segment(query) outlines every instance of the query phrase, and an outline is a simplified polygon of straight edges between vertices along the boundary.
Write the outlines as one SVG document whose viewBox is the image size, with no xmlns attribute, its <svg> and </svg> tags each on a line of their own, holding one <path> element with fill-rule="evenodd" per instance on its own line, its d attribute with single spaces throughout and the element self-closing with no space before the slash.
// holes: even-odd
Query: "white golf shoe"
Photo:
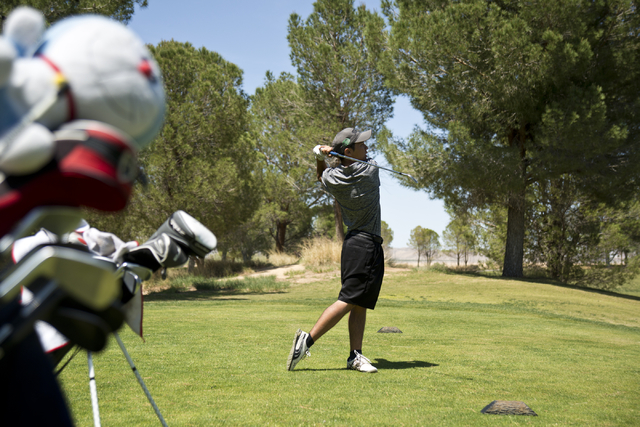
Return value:
<svg viewBox="0 0 640 427">
<path fill-rule="evenodd" d="M 295 334 L 292 347 L 287 361 L 287 370 L 292 371 L 298 363 L 306 357 L 310 355 L 306 342 L 307 338 L 309 334 L 298 329 Z"/>
<path fill-rule="evenodd" d="M 377 368 L 372 365 L 370 360 L 361 354 L 356 351 L 356 357 L 353 359 L 347 362 L 347 369 L 356 370 L 362 372 L 370 373 L 374 373 L 378 371 Z"/>
</svg>

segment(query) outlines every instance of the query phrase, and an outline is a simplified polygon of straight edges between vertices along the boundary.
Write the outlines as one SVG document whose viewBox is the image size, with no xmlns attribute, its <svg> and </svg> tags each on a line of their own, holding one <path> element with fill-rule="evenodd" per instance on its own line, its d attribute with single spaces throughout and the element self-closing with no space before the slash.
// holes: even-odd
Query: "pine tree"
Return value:
<svg viewBox="0 0 640 427">
<path fill-rule="evenodd" d="M 218 248 L 224 252 L 231 247 L 237 229 L 252 216 L 257 206 L 255 171 L 257 159 L 255 148 L 248 136 L 248 99 L 241 90 L 242 72 L 237 66 L 224 60 L 221 56 L 204 48 L 196 49 L 190 44 L 164 40 L 158 46 L 149 48 L 162 69 L 167 99 L 167 112 L 163 129 L 151 145 L 140 153 L 140 160 L 150 183 L 145 190 L 137 191 L 126 213 L 138 226 L 137 234 L 147 235 L 173 212 L 179 209 L 186 211 L 200 221 L 218 236 Z"/>
<path fill-rule="evenodd" d="M 257 89 L 251 103 L 252 135 L 262 159 L 260 173 L 262 203 L 257 215 L 273 238 L 277 252 L 283 251 L 290 241 L 294 241 L 307 236 L 311 228 L 314 207 L 319 206 L 325 197 L 316 181 L 316 162 L 311 150 L 320 136 L 314 116 L 309 111 L 309 106 L 300 87 L 291 75 L 284 73 L 276 80 L 271 73 L 267 73 L 265 85 Z"/>
<path fill-rule="evenodd" d="M 496 1 L 492 0 L 449 1 L 445 0 L 385 1 L 382 6 L 390 25 L 388 56 L 380 67 L 393 87 L 410 96 L 412 105 L 422 112 L 429 125 L 446 132 L 417 132 L 405 143 L 398 145 L 389 143 L 382 149 L 395 167 L 414 171 L 422 186 L 451 205 L 483 206 L 499 204 L 508 208 L 508 215 L 503 276 L 522 277 L 527 197 L 531 185 L 571 174 L 590 197 L 603 199 L 624 198 L 636 191 L 640 169 L 640 146 L 635 128 L 639 125 L 640 63 L 639 17 L 635 2 L 628 0 L 595 1 L 579 0 Z"/>
<path fill-rule="evenodd" d="M 46 22 L 50 24 L 72 15 L 85 14 L 89 13 L 107 16 L 127 24 L 134 13 L 135 5 L 143 8 L 148 6 L 148 0 L 77 0 L 73 1 L 65 0 L 3 0 L 0 6 L 0 18 L 3 22 L 10 12 L 18 6 L 29 6 L 39 10 L 44 14 Z"/>
<path fill-rule="evenodd" d="M 298 82 L 311 106 L 311 112 L 323 127 L 324 139 L 315 143 L 330 144 L 337 133 L 347 127 L 372 130 L 375 136 L 392 113 L 392 92 L 384 83 L 384 79 L 376 70 L 376 62 L 384 45 L 380 36 L 385 21 L 367 10 L 364 5 L 354 8 L 353 0 L 319 0 L 314 3 L 314 10 L 305 22 L 295 13 L 290 16 L 288 40 L 291 48 L 291 59 L 298 72 Z M 334 202 L 336 237 L 344 239 L 341 214 L 338 205 Z M 368 40 L 367 33 L 371 28 L 373 36 Z"/>
</svg>

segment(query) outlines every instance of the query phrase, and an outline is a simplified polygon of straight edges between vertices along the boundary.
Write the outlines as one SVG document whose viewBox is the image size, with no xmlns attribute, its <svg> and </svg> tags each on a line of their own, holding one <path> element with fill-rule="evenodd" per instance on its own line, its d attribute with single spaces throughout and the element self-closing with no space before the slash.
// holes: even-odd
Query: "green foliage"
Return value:
<svg viewBox="0 0 640 427">
<path fill-rule="evenodd" d="M 449 223 L 443 233 L 443 240 L 448 253 L 455 257 L 457 261 L 457 266 L 460 266 L 460 260 L 462 259 L 466 267 L 469 259 L 476 246 L 476 237 L 473 231 L 472 223 L 469 215 L 461 214 L 454 215 L 453 219 Z"/>
<path fill-rule="evenodd" d="M 371 129 L 376 133 L 391 116 L 393 106 L 392 91 L 385 85 L 383 76 L 376 71 L 376 61 L 383 49 L 383 42 L 378 36 L 384 27 L 384 21 L 378 16 L 366 10 L 364 5 L 354 8 L 354 0 L 319 0 L 314 3 L 314 12 L 304 21 L 295 13 L 290 16 L 288 40 L 291 50 L 292 62 L 298 73 L 298 81 L 304 91 L 306 99 L 311 103 L 315 117 L 326 126 L 325 142 L 331 142 L 335 134 L 345 127 L 356 127 L 362 129 Z"/>
<path fill-rule="evenodd" d="M 385 252 L 390 252 L 390 246 L 392 242 L 394 237 L 394 233 L 392 229 L 390 227 L 385 221 L 381 221 L 381 236 L 383 239 L 383 247 Z"/>
<path fill-rule="evenodd" d="M 336 238 L 336 231 L 333 206 L 326 205 L 316 209 L 313 224 L 313 232 L 315 236 L 324 236 L 332 239 Z M 346 233 L 346 228 L 343 223 L 343 234 Z"/>
<path fill-rule="evenodd" d="M 251 99 L 251 134 L 261 158 L 259 174 L 262 188 L 260 196 L 261 204 L 255 218 L 256 223 L 262 224 L 261 229 L 270 234 L 277 250 L 281 251 L 309 235 L 313 214 L 313 208 L 327 202 L 326 198 L 316 181 L 316 162 L 311 151 L 320 137 L 321 132 L 316 128 L 316 120 L 311 113 L 302 91 L 291 75 L 284 73 L 276 80 L 271 73 L 267 73 L 264 87 L 257 89 L 255 94 Z"/>
<path fill-rule="evenodd" d="M 162 69 L 167 97 L 167 112 L 163 129 L 151 145 L 140 153 L 140 161 L 149 180 L 148 188 L 136 192 L 125 214 L 140 227 L 139 234 L 146 237 L 173 212 L 179 209 L 188 212 L 216 234 L 219 250 L 226 252 L 237 247 L 238 239 L 234 238 L 238 228 L 251 218 L 257 206 L 256 193 L 259 189 L 254 173 L 257 158 L 253 143 L 246 135 L 248 129 L 247 114 L 248 101 L 241 89 L 242 71 L 235 65 L 226 61 L 219 55 L 204 48 L 196 49 L 188 43 L 165 41 L 149 48 Z"/>
<path fill-rule="evenodd" d="M 559 0 L 495 2 L 486 0 L 452 1 L 427 0 L 417 2 L 384 0 L 383 10 L 390 23 L 389 48 L 379 66 L 393 88 L 410 96 L 412 105 L 421 111 L 429 125 L 446 133 L 416 131 L 405 144 L 396 144 L 388 137 L 382 148 L 390 163 L 417 176 L 421 187 L 446 200 L 449 205 L 482 207 L 487 204 L 499 204 L 509 209 L 504 274 L 517 276 L 521 274 L 528 192 L 531 184 L 556 179 L 570 173 L 588 197 L 606 200 L 628 197 L 636 190 L 640 156 L 637 132 L 632 131 L 638 124 L 637 106 L 640 99 L 640 53 L 637 32 L 639 18 L 634 2 L 627 0 L 596 2 L 588 0 Z"/>
<path fill-rule="evenodd" d="M 305 21 L 295 13 L 290 16 L 288 28 L 288 39 L 291 50 L 290 57 L 298 73 L 297 80 L 309 108 L 308 113 L 317 125 L 318 133 L 313 144 L 330 144 L 337 133 L 347 127 L 372 130 L 374 135 L 383 128 L 383 124 L 391 117 L 393 106 L 392 91 L 385 85 L 383 76 L 376 71 L 376 62 L 385 46 L 380 35 L 385 24 L 379 16 L 366 10 L 364 5 L 354 8 L 354 0 L 319 0 L 314 3 L 314 10 Z M 344 236 L 341 212 L 334 200 L 335 235 L 341 240 Z M 373 147 L 373 140 L 367 143 Z"/>
<path fill-rule="evenodd" d="M 589 201 L 580 193 L 575 180 L 570 176 L 565 176 L 557 179 L 536 183 L 531 186 L 532 197 L 526 247 L 525 256 L 529 263 L 534 264 L 544 265 L 550 277 L 567 283 L 583 273 L 580 264 L 587 265 L 592 265 L 590 253 L 593 246 L 597 244 L 597 239 L 599 224 L 589 217 Z"/>
<path fill-rule="evenodd" d="M 88 13 L 104 15 L 125 23 L 129 21 L 134 12 L 135 4 L 142 8 L 148 7 L 148 0 L 76 0 L 72 1 L 66 0 L 4 0 L 0 6 L 0 15 L 1 21 L 5 20 L 11 10 L 19 6 L 28 6 L 40 10 L 44 15 L 47 23 L 51 24 L 68 16 Z"/>
<path fill-rule="evenodd" d="M 507 209 L 499 205 L 494 205 L 483 209 L 474 209 L 467 212 L 467 217 L 471 221 L 472 232 L 475 239 L 475 250 L 480 254 L 488 258 L 487 267 L 491 269 L 496 269 L 500 270 L 504 260 L 504 254 L 507 219 Z"/>
<path fill-rule="evenodd" d="M 604 289 L 613 289 L 632 279 L 637 273 L 637 256 L 640 245 L 640 208 L 635 200 L 612 206 L 590 202 L 571 177 L 567 176 L 560 179 L 532 185 L 532 207 L 527 236 L 525 259 L 533 265 L 545 266 L 549 277 L 563 282 Z"/>
<path fill-rule="evenodd" d="M 435 231 L 418 226 L 410 232 L 409 246 L 417 250 L 418 254 L 418 261 L 417 265 L 419 268 L 420 258 L 424 255 L 427 260 L 427 265 L 430 266 L 432 260 L 436 255 L 440 249 L 439 236 Z"/>
</svg>

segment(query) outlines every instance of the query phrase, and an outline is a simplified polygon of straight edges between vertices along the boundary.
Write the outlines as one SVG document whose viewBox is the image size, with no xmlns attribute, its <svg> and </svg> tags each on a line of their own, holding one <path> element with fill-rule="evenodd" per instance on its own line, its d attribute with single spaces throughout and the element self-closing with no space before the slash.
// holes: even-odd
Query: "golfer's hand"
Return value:
<svg viewBox="0 0 640 427">
<path fill-rule="evenodd" d="M 314 147 L 313 151 L 315 156 L 318 161 L 323 161 L 326 156 L 330 156 L 330 152 L 332 151 L 332 147 L 324 145 L 318 145 Z"/>
</svg>

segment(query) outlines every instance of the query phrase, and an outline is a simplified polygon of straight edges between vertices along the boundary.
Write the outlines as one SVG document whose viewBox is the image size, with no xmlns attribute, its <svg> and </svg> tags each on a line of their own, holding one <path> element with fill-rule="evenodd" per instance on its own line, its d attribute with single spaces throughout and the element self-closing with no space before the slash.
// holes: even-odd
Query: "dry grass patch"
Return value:
<svg viewBox="0 0 640 427">
<path fill-rule="evenodd" d="M 340 261 L 342 246 L 341 242 L 322 237 L 306 240 L 302 245 L 301 251 L 302 255 L 301 257 L 302 263 L 310 267 L 323 267 L 339 265 Z"/>
<path fill-rule="evenodd" d="M 268 263 L 273 266 L 278 267 L 296 264 L 300 259 L 298 256 L 284 252 L 273 251 L 268 254 Z"/>
</svg>

